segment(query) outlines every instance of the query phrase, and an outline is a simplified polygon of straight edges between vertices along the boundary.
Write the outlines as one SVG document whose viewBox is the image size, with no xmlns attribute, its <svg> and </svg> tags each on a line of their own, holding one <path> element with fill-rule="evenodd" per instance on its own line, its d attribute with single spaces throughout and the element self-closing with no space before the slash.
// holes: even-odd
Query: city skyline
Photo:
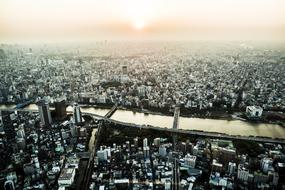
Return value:
<svg viewBox="0 0 285 190">
<path fill-rule="evenodd" d="M 285 155 L 285 0 L 89 0 L 0 0 L 0 186 L 2 190 L 26 190 L 30 189 L 47 190 L 205 190 L 209 189 L 236 190 L 280 190 L 285 187 Z"/>
</svg>

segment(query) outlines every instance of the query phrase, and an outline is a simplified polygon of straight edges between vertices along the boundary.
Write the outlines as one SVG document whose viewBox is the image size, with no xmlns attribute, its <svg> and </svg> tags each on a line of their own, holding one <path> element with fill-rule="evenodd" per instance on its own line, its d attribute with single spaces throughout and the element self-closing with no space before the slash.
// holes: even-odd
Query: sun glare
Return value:
<svg viewBox="0 0 285 190">
<path fill-rule="evenodd" d="M 134 28 L 138 30 L 142 30 L 145 26 L 145 22 L 141 20 L 136 20 L 134 23 Z"/>
</svg>

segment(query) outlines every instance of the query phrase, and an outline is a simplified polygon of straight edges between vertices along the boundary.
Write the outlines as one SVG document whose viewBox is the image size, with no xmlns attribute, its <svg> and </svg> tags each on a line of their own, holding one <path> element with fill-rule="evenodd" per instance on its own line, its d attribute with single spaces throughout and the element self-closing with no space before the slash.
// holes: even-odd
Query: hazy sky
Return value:
<svg viewBox="0 0 285 190">
<path fill-rule="evenodd" d="M 100 1 L 94 0 L 0 0 L 0 42 L 47 42 L 101 40 L 218 40 L 222 39 L 237 40 L 285 40 L 285 0 L 104 0 Z"/>
</svg>

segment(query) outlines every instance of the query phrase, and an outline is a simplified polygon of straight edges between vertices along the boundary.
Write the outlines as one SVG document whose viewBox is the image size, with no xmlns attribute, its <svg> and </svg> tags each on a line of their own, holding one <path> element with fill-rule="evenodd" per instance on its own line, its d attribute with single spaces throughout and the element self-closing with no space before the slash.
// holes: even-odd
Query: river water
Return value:
<svg viewBox="0 0 285 190">
<path fill-rule="evenodd" d="M 232 135 L 251 136 L 263 136 L 277 138 L 285 138 L 285 128 L 275 124 L 252 123 L 244 121 L 236 120 L 210 119 L 194 118 L 179 117 L 179 129 L 196 130 L 214 132 L 224 133 Z M 157 115 L 151 114 L 147 114 L 125 110 L 117 110 L 110 119 L 112 119 L 128 123 L 133 123 L 143 125 L 151 125 L 164 128 L 172 128 L 173 121 L 173 117 L 169 116 Z M 104 109 L 89 107 L 82 107 L 81 111 L 85 113 L 92 113 L 104 116 L 110 109 Z M 34 103 L 24 108 L 26 109 L 37 110 L 37 107 Z M 0 109 L 13 108 L 13 106 L 0 105 Z M 72 107 L 67 107 L 67 111 L 72 111 Z"/>
</svg>

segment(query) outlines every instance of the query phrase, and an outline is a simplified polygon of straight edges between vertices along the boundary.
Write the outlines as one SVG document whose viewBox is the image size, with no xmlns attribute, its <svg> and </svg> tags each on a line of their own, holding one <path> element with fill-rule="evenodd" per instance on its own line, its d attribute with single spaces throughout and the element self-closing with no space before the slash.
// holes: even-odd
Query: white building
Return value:
<svg viewBox="0 0 285 190">
<path fill-rule="evenodd" d="M 143 84 L 142 86 L 137 87 L 138 94 L 140 97 L 144 97 L 146 93 L 146 88 Z"/>
<path fill-rule="evenodd" d="M 82 117 L 80 108 L 78 104 L 76 103 L 74 103 L 73 108 L 73 118 L 75 123 L 78 124 L 76 123 L 81 123 L 82 121 Z"/>
<path fill-rule="evenodd" d="M 196 160 L 196 156 L 195 156 L 188 154 L 185 156 L 185 165 L 189 166 L 193 168 L 195 168 Z"/>
<path fill-rule="evenodd" d="M 264 173 L 268 173 L 269 169 L 272 168 L 273 162 L 274 161 L 270 158 L 263 158 L 261 162 L 261 168 Z"/>
<path fill-rule="evenodd" d="M 97 151 L 97 156 L 100 161 L 106 161 L 108 158 L 108 152 L 105 148 L 105 150 L 101 150 Z"/>
<path fill-rule="evenodd" d="M 97 103 L 102 103 L 102 104 L 106 103 L 106 96 L 104 95 L 99 95 L 97 99 Z"/>
<path fill-rule="evenodd" d="M 250 170 L 246 169 L 244 165 L 240 164 L 238 166 L 238 179 L 242 181 L 248 181 L 249 171 Z"/>
<path fill-rule="evenodd" d="M 160 146 L 159 149 L 159 155 L 163 157 L 165 157 L 167 154 L 166 147 L 164 146 Z"/>
<path fill-rule="evenodd" d="M 247 106 L 246 109 L 246 113 L 248 117 L 253 118 L 260 118 L 262 115 L 263 109 L 259 106 Z"/>
<path fill-rule="evenodd" d="M 149 157 L 150 155 L 150 149 L 147 145 L 146 147 L 143 147 L 143 153 L 145 158 Z"/>
<path fill-rule="evenodd" d="M 73 181 L 74 183 L 75 172 L 75 168 L 63 168 L 58 179 L 58 182 L 59 186 L 68 186 L 72 185 Z"/>
<path fill-rule="evenodd" d="M 145 138 L 143 140 L 143 147 L 147 147 L 148 145 L 148 140 L 149 139 Z"/>
<path fill-rule="evenodd" d="M 159 147 L 160 145 L 160 138 L 155 138 L 153 144 L 154 142 L 154 146 Z"/>
<path fill-rule="evenodd" d="M 236 169 L 236 163 L 229 162 L 228 166 L 228 170 L 229 174 L 234 174 Z"/>
</svg>

